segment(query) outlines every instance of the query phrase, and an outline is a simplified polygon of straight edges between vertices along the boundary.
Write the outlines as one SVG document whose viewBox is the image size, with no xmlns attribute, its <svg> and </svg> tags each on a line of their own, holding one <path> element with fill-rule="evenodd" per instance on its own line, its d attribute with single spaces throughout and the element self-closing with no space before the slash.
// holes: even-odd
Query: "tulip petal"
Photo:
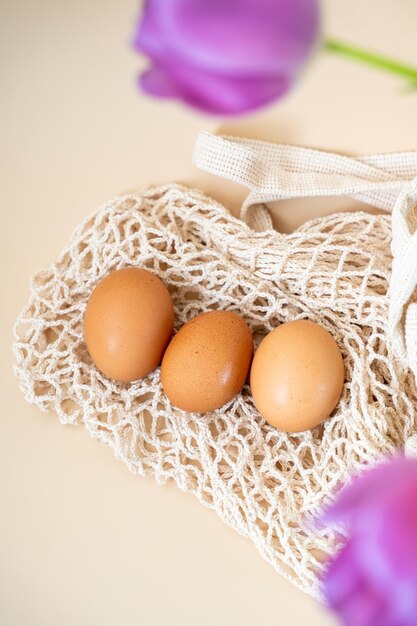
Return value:
<svg viewBox="0 0 417 626">
<path fill-rule="evenodd" d="M 296 78 L 317 40 L 319 27 L 319 0 L 146 0 L 142 15 L 137 27 L 133 46 L 150 58 L 152 66 L 140 79 L 141 88 L 153 95 L 178 98 L 192 106 L 213 114 L 235 115 L 259 108 L 285 94 Z"/>
<path fill-rule="evenodd" d="M 416 596 L 417 594 L 417 480 L 412 490 L 407 486 L 406 491 L 401 491 L 386 507 L 385 511 L 381 511 L 379 529 L 376 529 L 376 540 L 384 544 L 384 553 L 389 560 L 392 571 L 398 577 L 413 577 L 416 584 Z"/>
<path fill-rule="evenodd" d="M 167 43 L 161 24 L 161 17 L 164 11 L 164 4 L 166 4 L 166 0 L 146 0 L 145 7 L 143 13 L 138 23 L 133 42 L 133 47 L 140 52 L 142 52 L 154 59 L 162 59 L 169 55 Z"/>
<path fill-rule="evenodd" d="M 355 563 L 353 542 L 345 545 L 340 551 L 334 559 L 328 566 L 324 577 L 325 591 L 325 596 L 327 601 L 332 607 L 336 607 L 340 605 L 350 597 L 357 589 L 360 584 L 360 577 Z"/>
<path fill-rule="evenodd" d="M 357 594 L 353 595 L 346 603 L 338 607 L 338 613 L 341 618 L 343 623 L 347 626 L 380 626 L 383 613 L 380 608 L 380 603 L 376 596 L 365 587 L 358 590 Z"/>
<path fill-rule="evenodd" d="M 379 626 L 379 619 L 382 615 L 383 600 L 375 589 L 371 588 L 358 566 L 357 559 L 357 546 L 352 540 L 344 547 L 329 565 L 323 580 L 326 600 L 329 605 L 342 618 L 344 626 Z"/>
<path fill-rule="evenodd" d="M 395 493 L 400 485 L 404 486 L 404 480 L 407 485 L 412 485 L 417 479 L 417 460 L 400 457 L 395 457 L 390 462 L 381 464 L 354 478 L 352 482 L 341 490 L 337 496 L 337 500 L 329 507 L 320 520 L 320 524 L 339 523 L 348 523 L 358 516 L 366 517 L 368 509 L 373 510 L 378 504 L 386 501 L 387 493 Z"/>
<path fill-rule="evenodd" d="M 360 545 L 359 555 L 358 559 L 361 570 L 374 587 L 389 600 L 389 604 L 396 617 L 407 618 L 417 615 L 417 482 L 411 492 L 405 478 L 404 483 L 395 494 L 387 493 L 385 506 L 377 509 L 373 515 L 369 512 L 369 526 L 366 532 L 356 539 L 356 545 Z"/>
<path fill-rule="evenodd" d="M 140 85 L 143 90 L 151 95 L 157 96 L 163 98 L 177 98 L 181 97 L 181 93 L 177 87 L 163 67 L 154 65 L 148 70 L 143 73 L 139 78 Z"/>
<path fill-rule="evenodd" d="M 235 75 L 246 76 L 254 74 L 275 75 L 282 72 L 296 74 L 316 42 L 319 26 L 319 8 L 317 0 L 198 0 L 151 0 L 146 5 L 143 25 L 137 43 L 142 50 L 151 54 L 153 34 L 158 31 L 158 36 L 163 38 L 168 56 L 174 54 L 177 61 L 184 61 L 217 74 L 228 74 L 232 71 Z"/>
<path fill-rule="evenodd" d="M 141 77 L 141 85 L 144 90 L 153 95 L 159 95 L 163 97 L 175 97 L 200 110 L 214 114 L 234 115 L 250 111 L 260 106 L 268 103 L 283 95 L 288 89 L 291 81 L 285 77 L 275 77 L 270 79 L 251 77 L 245 79 L 207 74 L 202 78 L 199 71 L 194 68 L 185 65 L 165 66 L 154 64 L 155 65 Z"/>
<path fill-rule="evenodd" d="M 335 503 L 327 512 L 325 518 L 332 522 L 349 522 L 351 536 L 339 554 L 329 566 L 324 578 L 325 592 L 330 604 L 348 626 L 416 626 L 417 622 L 417 461 L 398 456 L 358 477 L 346 488 L 341 491 Z"/>
</svg>

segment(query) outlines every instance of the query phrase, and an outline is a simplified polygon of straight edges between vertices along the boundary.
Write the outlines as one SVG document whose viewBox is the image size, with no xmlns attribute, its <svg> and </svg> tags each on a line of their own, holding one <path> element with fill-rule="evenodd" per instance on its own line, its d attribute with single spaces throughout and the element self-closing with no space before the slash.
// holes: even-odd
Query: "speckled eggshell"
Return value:
<svg viewBox="0 0 417 626">
<path fill-rule="evenodd" d="M 144 377 L 160 364 L 165 349 L 173 333 L 174 315 L 173 304 L 168 290 L 158 277 L 145 269 L 129 267 L 111 273 L 99 282 L 92 293 L 87 305 L 84 320 L 84 334 L 89 354 L 97 367 L 108 377 L 123 382 L 130 382 Z"/>
<path fill-rule="evenodd" d="M 343 388 L 345 375 L 343 359 L 339 347 L 331 334 L 320 325 L 308 320 L 299 320 L 282 324 L 264 338 L 255 354 L 251 368 L 250 383 L 255 405 L 265 420 L 274 427 L 287 432 L 299 432 L 312 429 L 328 418 L 338 403 Z"/>
<path fill-rule="evenodd" d="M 247 325 L 239 315 L 226 311 L 212 311 L 197 316 L 185 324 L 173 338 L 164 355 L 161 368 L 161 379 L 164 390 L 173 405 L 186 411 L 202 413 L 212 411 L 220 407 L 233 398 L 242 388 L 247 378 L 253 353 L 253 337 Z"/>
</svg>

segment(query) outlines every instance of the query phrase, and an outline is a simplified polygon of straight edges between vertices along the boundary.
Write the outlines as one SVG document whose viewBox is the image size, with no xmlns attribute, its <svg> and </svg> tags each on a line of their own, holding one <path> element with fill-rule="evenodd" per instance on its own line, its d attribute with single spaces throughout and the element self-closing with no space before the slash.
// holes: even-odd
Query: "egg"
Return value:
<svg viewBox="0 0 417 626">
<path fill-rule="evenodd" d="M 161 380 L 165 393 L 173 405 L 186 411 L 201 413 L 212 411 L 222 406 L 236 395 L 242 388 L 247 378 L 253 353 L 253 338 L 248 326 L 240 316 L 232 312 L 224 311 L 211 311 L 197 316 L 185 324 L 173 338 L 164 355 L 161 368 Z"/>
<path fill-rule="evenodd" d="M 130 382 L 144 377 L 160 364 L 165 349 L 173 333 L 174 317 L 173 304 L 168 290 L 158 277 L 145 269 L 128 267 L 112 272 L 99 282 L 92 293 L 87 305 L 84 320 L 84 335 L 88 351 L 97 368 L 110 378 L 124 382 Z"/>
<path fill-rule="evenodd" d="M 299 320 L 281 324 L 264 338 L 255 354 L 251 369 L 250 382 L 254 403 L 263 418 L 274 427 L 287 432 L 299 432 L 314 428 L 328 417 L 337 405 L 343 388 L 345 375 L 343 359 L 339 347 L 330 333 L 318 324 L 307 320 Z"/>
</svg>

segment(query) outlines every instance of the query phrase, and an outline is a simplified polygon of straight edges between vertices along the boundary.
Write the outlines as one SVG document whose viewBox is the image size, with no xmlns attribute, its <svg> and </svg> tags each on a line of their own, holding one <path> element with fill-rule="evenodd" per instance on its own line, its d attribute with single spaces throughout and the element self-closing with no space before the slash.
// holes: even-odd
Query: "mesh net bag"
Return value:
<svg viewBox="0 0 417 626">
<path fill-rule="evenodd" d="M 201 134 L 194 157 L 198 166 L 246 185 L 250 191 L 239 221 L 222 206 L 198 191 L 175 185 L 151 188 L 115 198 L 83 222 L 57 261 L 31 279 L 31 297 L 15 324 L 16 372 L 26 399 L 46 411 L 54 411 L 64 424 L 83 424 L 93 436 L 109 445 L 134 474 L 152 474 L 160 484 L 172 478 L 182 490 L 193 493 L 241 535 L 251 538 L 264 558 L 300 588 L 319 597 L 323 555 L 332 554 L 338 545 L 331 530 L 314 528 L 311 517 L 330 500 L 337 487 L 362 468 L 399 447 L 416 450 L 416 382 L 417 321 L 414 293 L 417 280 L 416 206 L 417 202 L 417 152 L 354 159 L 312 150 Z M 231 309 L 241 314 L 255 335 L 255 343 L 280 323 L 304 317 L 322 324 L 335 338 L 345 359 L 346 381 L 340 402 L 330 418 L 313 431 L 288 435 L 267 425 L 255 409 L 248 386 L 224 407 L 205 415 L 189 414 L 173 407 L 162 391 L 159 368 L 131 385 L 109 380 L 93 366 L 84 343 L 82 326 L 86 303 L 96 283 L 110 271 L 129 265 L 144 267 L 161 277 L 173 297 L 177 329 L 200 312 L 215 309 Z M 389 214 L 343 213 L 310 221 L 288 236 L 274 231 L 264 202 L 292 196 L 348 194 L 393 213 Z"/>
</svg>

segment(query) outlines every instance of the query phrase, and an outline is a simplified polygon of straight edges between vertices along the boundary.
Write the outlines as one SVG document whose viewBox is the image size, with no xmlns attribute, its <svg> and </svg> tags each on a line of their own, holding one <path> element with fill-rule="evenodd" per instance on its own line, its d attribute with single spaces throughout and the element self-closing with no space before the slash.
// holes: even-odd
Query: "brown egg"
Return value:
<svg viewBox="0 0 417 626">
<path fill-rule="evenodd" d="M 174 319 L 173 304 L 168 290 L 158 277 L 145 269 L 129 267 L 111 273 L 99 282 L 92 293 L 87 305 L 84 321 L 84 334 L 89 353 L 96 366 L 108 377 L 124 382 L 134 381 L 147 375 L 160 364 L 165 349 L 172 335 Z"/>
<path fill-rule="evenodd" d="M 283 324 L 272 331 L 264 338 L 255 354 L 251 368 L 250 383 L 255 405 L 265 420 L 274 427 L 287 432 L 298 432 L 311 429 L 325 420 L 337 405 L 343 388 L 345 374 L 343 360 L 340 350 L 332 335 L 319 325 L 307 320 L 299 320 Z"/>
<path fill-rule="evenodd" d="M 253 352 L 253 340 L 251 332 L 242 318 L 235 313 L 224 311 L 212 311 L 197 316 L 184 325 L 174 337 L 166 350 L 161 367 L 161 379 L 164 390 L 173 405 L 190 412 L 208 412 L 217 409 L 233 398 L 242 389 L 247 377 Z"/>
</svg>

